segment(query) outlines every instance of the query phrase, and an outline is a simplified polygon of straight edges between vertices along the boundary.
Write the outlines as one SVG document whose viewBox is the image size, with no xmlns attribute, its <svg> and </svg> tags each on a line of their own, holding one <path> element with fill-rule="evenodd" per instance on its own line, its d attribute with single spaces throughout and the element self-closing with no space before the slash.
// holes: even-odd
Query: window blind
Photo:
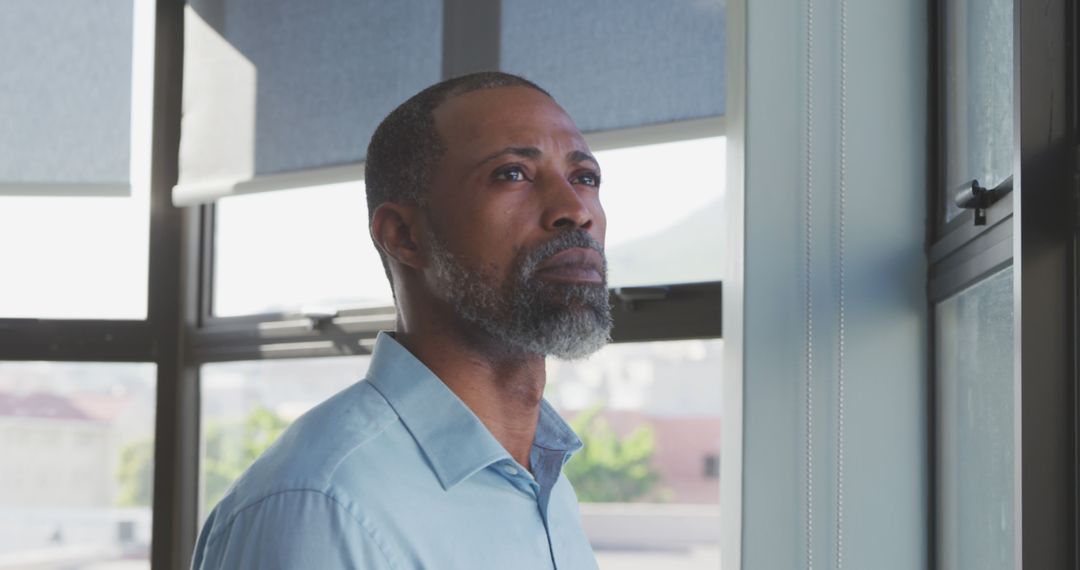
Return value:
<svg viewBox="0 0 1080 570">
<path fill-rule="evenodd" d="M 0 19 L 0 195 L 125 195 L 129 193 L 132 73 L 133 0 L 5 0 Z"/>
<path fill-rule="evenodd" d="M 571 115 L 582 132 L 604 131 L 724 115 L 725 99 L 726 4 L 724 0 L 682 0 L 659 3 L 644 0 L 550 1 L 503 0 L 501 8 L 500 66 L 503 70 L 523 75 L 547 89 Z"/>
<path fill-rule="evenodd" d="M 206 202 L 231 194 L 358 179 L 369 138 L 380 120 L 407 97 L 441 78 L 442 3 L 438 0 L 407 0 L 391 2 L 344 0 L 314 0 L 306 3 L 284 0 L 190 0 L 185 17 L 184 108 L 181 143 L 180 180 L 173 194 L 174 203 L 180 206 Z"/>
</svg>

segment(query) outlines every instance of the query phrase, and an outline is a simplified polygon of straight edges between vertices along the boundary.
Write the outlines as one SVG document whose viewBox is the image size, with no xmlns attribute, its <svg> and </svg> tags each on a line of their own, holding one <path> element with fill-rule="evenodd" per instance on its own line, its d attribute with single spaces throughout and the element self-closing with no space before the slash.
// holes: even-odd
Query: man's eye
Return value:
<svg viewBox="0 0 1080 570">
<path fill-rule="evenodd" d="M 512 166 L 500 170 L 495 173 L 495 178 L 501 180 L 518 182 L 519 181 L 526 181 L 528 179 L 523 168 L 516 166 Z"/>
<path fill-rule="evenodd" d="M 576 183 L 584 184 L 588 186 L 596 187 L 600 187 L 600 177 L 598 174 L 589 172 L 591 173 L 584 173 L 576 177 L 574 181 Z"/>
</svg>

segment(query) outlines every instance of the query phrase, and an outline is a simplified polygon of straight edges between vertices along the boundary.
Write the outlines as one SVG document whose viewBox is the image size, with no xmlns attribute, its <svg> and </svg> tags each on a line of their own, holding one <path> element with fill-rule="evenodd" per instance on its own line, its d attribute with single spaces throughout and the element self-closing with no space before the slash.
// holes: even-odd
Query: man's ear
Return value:
<svg viewBox="0 0 1080 570">
<path fill-rule="evenodd" d="M 422 221 L 418 207 L 390 202 L 385 202 L 376 207 L 371 220 L 370 230 L 373 241 L 389 256 L 409 267 L 418 268 L 424 265 L 424 258 L 420 245 L 420 237 L 422 230 L 419 225 Z"/>
</svg>

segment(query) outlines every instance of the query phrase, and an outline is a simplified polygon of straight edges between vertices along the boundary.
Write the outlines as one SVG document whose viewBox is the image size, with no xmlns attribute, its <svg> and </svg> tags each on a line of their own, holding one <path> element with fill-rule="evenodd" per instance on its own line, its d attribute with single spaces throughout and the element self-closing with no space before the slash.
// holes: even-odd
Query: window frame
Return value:
<svg viewBox="0 0 1080 570">
<path fill-rule="evenodd" d="M 298 358 L 369 354 L 378 331 L 394 328 L 394 306 L 341 310 L 330 318 L 296 313 L 217 317 L 212 314 L 215 205 L 178 208 L 172 204 L 172 191 L 178 180 L 182 101 L 185 2 L 155 1 L 152 112 L 152 136 L 150 146 L 150 227 L 147 316 L 144 320 L 0 319 L 0 360 L 150 362 L 157 364 L 151 568 L 188 568 L 197 537 L 201 447 L 200 366 L 205 363 L 274 358 Z M 610 290 L 615 326 L 613 342 L 722 338 L 722 282 L 714 281 L 639 287 L 621 287 Z M 475 2 L 444 0 L 444 77 L 499 66 L 489 55 L 498 53 L 499 26 L 480 26 L 470 17 L 477 9 Z M 725 135 L 725 117 L 713 117 L 585 135 L 593 150 L 600 150 Z M 500 0 L 483 0 L 483 12 L 498 25 Z M 302 186 L 303 176 L 289 179 Z"/>
<path fill-rule="evenodd" d="M 198 404 L 197 371 L 183 346 L 185 331 L 196 326 L 199 287 L 189 279 L 197 275 L 198 227 L 200 212 L 174 208 L 170 196 L 177 179 L 181 109 L 184 3 L 158 0 L 154 8 L 154 55 L 150 151 L 150 208 L 146 319 L 133 320 L 87 319 L 20 319 L 0 318 L 0 359 L 13 361 L 100 362 L 154 363 L 156 367 L 156 402 L 154 432 L 154 469 L 150 563 L 152 568 L 187 568 L 195 540 L 197 520 L 194 495 L 197 491 L 198 467 L 191 459 L 198 456 Z"/>
<path fill-rule="evenodd" d="M 1076 389 L 1080 360 L 1076 344 L 1080 322 L 1078 254 L 1080 250 L 1079 172 L 1080 92 L 1080 11 L 1064 0 L 1052 0 L 1039 4 L 1018 0 L 1013 1 L 1013 53 L 1014 191 L 987 209 L 987 225 L 975 227 L 973 212 L 966 211 L 944 224 L 944 201 L 952 198 L 944 185 L 945 141 L 943 46 L 947 43 L 944 14 L 946 0 L 929 0 L 932 45 L 929 51 L 930 145 L 927 177 L 928 231 L 928 398 L 928 557 L 930 568 L 939 568 L 938 518 L 940 501 L 938 448 L 935 310 L 938 303 L 1011 264 L 1014 269 L 1014 490 L 1015 568 L 1073 567 L 1080 559 L 1080 424 L 1080 390 Z"/>
</svg>

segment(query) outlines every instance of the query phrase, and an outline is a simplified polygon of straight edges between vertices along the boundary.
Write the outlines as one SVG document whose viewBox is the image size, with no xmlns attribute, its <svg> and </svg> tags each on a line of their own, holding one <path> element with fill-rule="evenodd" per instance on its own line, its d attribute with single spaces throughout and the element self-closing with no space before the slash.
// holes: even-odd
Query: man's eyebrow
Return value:
<svg viewBox="0 0 1080 570">
<path fill-rule="evenodd" d="M 579 150 L 575 150 L 567 153 L 567 160 L 572 163 L 587 161 L 591 162 L 599 168 L 599 163 L 595 157 L 587 152 Z"/>
<path fill-rule="evenodd" d="M 542 153 L 537 147 L 507 147 L 487 156 L 477 163 L 477 167 L 485 163 L 505 155 L 511 155 L 529 158 L 538 158 Z"/>
</svg>

